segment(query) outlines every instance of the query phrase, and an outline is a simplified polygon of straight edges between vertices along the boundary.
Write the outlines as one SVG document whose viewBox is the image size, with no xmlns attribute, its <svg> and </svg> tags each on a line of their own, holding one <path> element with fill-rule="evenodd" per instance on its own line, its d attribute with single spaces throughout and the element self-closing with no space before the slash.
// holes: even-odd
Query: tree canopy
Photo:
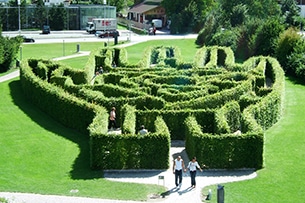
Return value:
<svg viewBox="0 0 305 203">
<path fill-rule="evenodd" d="M 190 31 L 199 31 L 200 27 L 202 27 L 202 21 L 205 15 L 210 11 L 211 11 L 215 3 L 213 0 L 163 0 L 161 4 L 165 9 L 167 14 L 172 23 L 171 26 L 171 32 L 174 33 L 178 33 Z"/>
</svg>

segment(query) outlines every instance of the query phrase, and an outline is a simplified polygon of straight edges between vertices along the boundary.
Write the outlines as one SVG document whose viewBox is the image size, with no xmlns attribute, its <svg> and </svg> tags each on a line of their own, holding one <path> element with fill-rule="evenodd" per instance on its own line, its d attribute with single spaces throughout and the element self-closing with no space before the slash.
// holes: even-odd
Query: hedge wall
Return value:
<svg viewBox="0 0 305 203">
<path fill-rule="evenodd" d="M 44 60 L 32 59 L 23 64 L 21 68 L 21 82 L 24 92 L 34 104 L 68 127 L 74 128 L 90 136 L 90 153 L 91 167 L 95 169 L 130 169 L 147 168 L 166 169 L 169 165 L 169 155 L 170 139 L 179 139 L 186 140 L 186 149 L 189 156 L 196 156 L 199 162 L 204 163 L 211 168 L 263 168 L 263 131 L 273 125 L 281 116 L 284 93 L 284 74 L 278 62 L 270 57 L 258 57 L 250 58 L 242 64 L 235 64 L 234 56 L 231 48 L 221 47 L 204 47 L 198 50 L 195 56 L 194 63 L 184 63 L 181 59 L 181 52 L 175 47 L 156 46 L 147 48 L 141 60 L 136 66 L 128 64 L 126 49 L 108 48 L 98 49 L 91 53 L 84 70 L 75 70 L 62 64 Z M 115 134 L 108 131 L 108 112 L 114 105 L 117 110 L 117 122 L 121 128 L 123 134 Z M 143 123 L 150 132 L 147 136 L 140 136 L 136 133 Z M 95 71 L 99 66 L 103 66 L 106 73 L 95 75 Z"/>
<path fill-rule="evenodd" d="M 91 164 L 92 168 L 97 169 L 167 169 L 169 165 L 170 134 L 165 123 L 160 116 L 155 119 L 155 132 L 150 131 L 147 135 L 131 134 L 114 134 L 110 133 L 106 134 L 96 133 L 92 133 L 90 137 L 91 149 Z M 130 125 L 130 121 L 126 120 L 123 120 L 129 124 L 123 124 L 123 126 Z M 128 130 L 128 127 L 124 128 Z"/>
</svg>

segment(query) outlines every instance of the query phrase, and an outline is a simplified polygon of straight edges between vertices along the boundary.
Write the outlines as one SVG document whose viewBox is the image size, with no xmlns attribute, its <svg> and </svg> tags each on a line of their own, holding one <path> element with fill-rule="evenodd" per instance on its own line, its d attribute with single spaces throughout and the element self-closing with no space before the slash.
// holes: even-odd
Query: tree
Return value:
<svg viewBox="0 0 305 203">
<path fill-rule="evenodd" d="M 215 4 L 216 3 L 212 0 L 164 0 L 160 3 L 165 9 L 168 17 L 171 21 L 171 33 L 177 34 L 176 33 L 186 32 L 191 30 L 195 31 L 199 31 L 202 26 L 202 21 L 207 13 L 212 10 L 212 8 Z"/>
<path fill-rule="evenodd" d="M 8 23 L 7 23 L 9 27 L 7 27 L 7 30 L 18 30 L 19 26 L 17 25 L 19 24 L 18 19 L 19 19 L 18 14 L 18 8 L 17 1 L 9 1 L 8 5 L 10 8 L 8 9 L 8 13 L 5 13 L 5 15 L 9 14 L 6 17 L 8 21 Z M 20 6 L 20 22 L 22 27 L 23 22 L 25 22 L 25 20 L 24 16 L 26 16 L 25 13 L 25 9 L 26 1 L 22 0 Z M 6 20 L 5 20 L 2 22 L 6 22 Z"/>
<path fill-rule="evenodd" d="M 45 7 L 44 2 L 43 0 L 38 0 L 36 6 L 34 14 L 35 16 L 35 22 L 39 29 L 40 28 L 45 24 L 49 24 L 48 23 L 47 8 Z"/>
<path fill-rule="evenodd" d="M 0 24 L 0 64 L 2 64 L 4 60 L 4 53 L 3 55 L 4 51 L 4 44 L 2 42 L 3 37 L 2 36 L 2 27 Z M 0 71 L 1 73 L 1 69 Z"/>
<path fill-rule="evenodd" d="M 207 16 L 204 22 L 205 25 L 203 29 L 201 29 L 195 42 L 197 45 L 202 46 L 206 45 L 211 44 L 212 37 L 220 30 L 219 20 L 219 16 L 218 16 L 216 11 L 213 11 Z"/>
<path fill-rule="evenodd" d="M 213 36 L 210 42 L 211 43 L 206 45 L 211 46 L 215 45 L 230 47 L 235 53 L 237 49 L 237 47 L 238 41 L 240 37 L 240 34 L 238 29 L 230 29 L 226 30 L 222 30 L 221 32 L 218 32 L 214 35 Z"/>
<path fill-rule="evenodd" d="M 281 9 L 282 15 L 284 16 L 285 22 L 287 25 L 287 27 L 292 26 L 297 26 L 301 23 L 298 21 L 300 14 L 300 7 L 298 7 L 295 0 L 282 0 L 282 4 Z"/>
<path fill-rule="evenodd" d="M 264 22 L 264 21 L 265 20 L 252 17 L 251 16 L 243 25 L 239 26 L 238 27 L 238 28 L 240 32 L 240 37 L 238 40 L 238 45 L 236 53 L 235 54 L 237 58 L 244 59 L 244 60 L 252 56 L 253 56 L 253 52 L 255 44 L 255 39 L 256 33 L 258 29 Z"/>
<path fill-rule="evenodd" d="M 227 19 L 231 19 L 232 15 L 236 15 L 237 11 L 238 5 L 243 5 L 247 8 L 243 8 L 244 12 L 246 9 L 249 17 L 258 17 L 262 19 L 265 19 L 270 17 L 271 16 L 278 16 L 280 13 L 280 8 L 277 0 L 237 0 L 231 1 L 233 0 L 219 0 L 222 14 L 222 18 L 223 20 Z M 241 8 L 239 10 L 239 14 L 241 10 L 242 12 Z"/>
<path fill-rule="evenodd" d="M 117 11 L 118 12 L 122 10 L 124 8 L 125 4 L 125 0 L 109 0 L 108 4 L 112 6 L 115 6 Z"/>
<path fill-rule="evenodd" d="M 254 53 L 254 55 L 262 55 L 269 56 L 267 55 L 274 56 L 275 54 L 276 47 L 280 33 L 284 31 L 284 27 L 281 23 L 279 19 L 280 18 L 270 18 L 262 24 L 260 28 L 258 28 L 255 38 Z"/>
<path fill-rule="evenodd" d="M 15 37 L 11 38 L 0 36 L 0 56 L 1 54 L 0 61 L 0 72 L 5 72 L 10 69 L 11 66 L 13 61 L 14 61 L 17 53 L 19 49 L 19 47 L 21 43 L 21 38 L 19 37 Z"/>
<path fill-rule="evenodd" d="M 305 54 L 304 56 L 305 50 L 305 41 L 303 40 L 299 40 L 295 46 L 291 54 L 287 57 L 288 61 L 287 60 L 287 65 L 289 72 L 288 72 L 291 76 L 292 74 L 304 80 L 305 78 Z"/>
<path fill-rule="evenodd" d="M 241 25 L 246 21 L 246 17 L 247 17 L 248 10 L 246 6 L 247 5 L 241 4 L 237 4 L 239 5 L 234 6 L 232 10 L 232 13 L 230 17 L 230 22 L 232 26 L 233 27 L 237 27 L 235 26 Z"/>
<path fill-rule="evenodd" d="M 302 41 L 301 37 L 294 28 L 289 28 L 282 33 L 279 38 L 276 49 L 276 57 L 285 71 L 285 72 L 289 72 L 293 71 L 289 69 L 289 66 L 287 66 L 288 60 L 288 55 L 289 57 L 292 53 L 294 49 L 294 46 L 295 48 L 301 39 Z"/>
<path fill-rule="evenodd" d="M 67 18 L 67 13 L 66 9 L 63 4 L 61 4 L 57 6 L 52 6 L 52 7 L 49 12 L 50 18 L 50 27 L 54 30 L 61 30 L 65 29 L 67 25 L 66 26 Z"/>
</svg>

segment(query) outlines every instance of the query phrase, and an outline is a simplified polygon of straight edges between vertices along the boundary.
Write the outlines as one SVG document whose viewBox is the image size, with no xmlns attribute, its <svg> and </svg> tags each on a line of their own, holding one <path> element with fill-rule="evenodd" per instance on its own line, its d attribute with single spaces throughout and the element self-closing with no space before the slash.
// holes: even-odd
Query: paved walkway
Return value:
<svg viewBox="0 0 305 203">
<path fill-rule="evenodd" d="M 172 160 L 178 156 L 178 154 L 182 156 L 186 164 L 190 161 L 185 151 L 184 145 L 184 141 L 172 141 L 171 146 L 170 153 L 171 167 L 167 170 L 115 170 L 105 171 L 105 178 L 114 181 L 129 182 L 164 185 L 168 190 L 160 196 L 153 195 L 147 199 L 148 202 L 180 203 L 189 202 L 195 203 L 202 202 L 202 197 L 201 192 L 202 188 L 211 185 L 220 184 L 228 182 L 241 181 L 254 178 L 256 177 L 256 172 L 252 170 L 236 170 L 232 171 L 222 170 L 205 170 L 202 172 L 197 173 L 197 177 L 196 179 L 197 185 L 196 189 L 192 189 L 189 174 L 188 172 L 183 174 L 183 182 L 180 188 L 176 188 L 174 182 L 174 175 L 172 171 Z M 16 193 L 0 192 L 0 197 L 4 197 L 9 200 L 9 203 L 138 203 L 135 201 L 129 201 L 109 200 L 93 198 L 73 197 L 50 195 Z M 0 78 L 0 82 L 12 79 L 19 76 L 19 70 L 16 71 L 1 77 Z M 90 53 L 88 52 L 81 52 L 76 54 L 53 59 L 58 60 L 87 55 Z M 164 179 L 160 179 L 161 176 Z M 216 189 L 212 192 L 216 192 Z"/>
<path fill-rule="evenodd" d="M 196 183 L 196 189 L 191 188 L 191 182 L 189 172 L 183 173 L 183 180 L 182 184 L 180 188 L 175 188 L 174 177 L 175 179 L 172 169 L 172 160 L 179 155 L 181 155 L 186 165 L 190 161 L 186 153 L 183 141 L 172 141 L 170 151 L 170 156 L 171 164 L 169 169 L 162 171 L 158 170 L 136 171 L 105 171 L 105 178 L 115 181 L 128 182 L 142 183 L 149 184 L 155 184 L 164 185 L 168 190 L 164 193 L 162 199 L 162 196 L 153 201 L 167 202 L 165 203 L 173 202 L 174 203 L 185 202 L 201 202 L 202 198 L 201 192 L 202 188 L 209 185 L 220 184 L 228 182 L 232 182 L 245 180 L 255 178 L 257 174 L 252 170 L 236 170 L 232 171 L 224 170 L 203 170 L 203 172 L 197 172 Z M 158 179 L 161 175 L 165 179 Z M 212 192 L 216 192 L 216 189 Z M 153 196 L 150 201 L 154 198 Z"/>
<path fill-rule="evenodd" d="M 201 189 L 209 185 L 214 185 L 251 179 L 256 177 L 256 173 L 252 170 L 235 170 L 231 171 L 225 170 L 206 170 L 197 173 L 196 181 L 197 185 L 195 189 L 191 188 L 189 173 L 187 172 L 183 174 L 183 181 L 180 188 L 176 188 L 174 182 L 174 175 L 172 172 L 172 161 L 169 170 L 108 170 L 104 172 L 105 178 L 112 181 L 129 182 L 148 184 L 156 184 L 165 186 L 168 190 L 160 195 L 152 194 L 147 200 L 147 202 L 178 203 L 192 202 L 193 203 L 201 202 L 205 198 L 201 193 Z M 17 193 L 0 192 L 0 197 L 4 197 L 9 200 L 9 203 L 141 203 L 136 201 L 108 200 L 104 199 L 66 196 L 33 194 Z M 185 152 L 184 143 L 183 141 L 172 141 L 172 145 L 170 151 L 170 161 L 177 157 L 176 156 L 181 155 L 187 165 L 189 158 Z M 216 193 L 216 188 L 211 192 Z M 161 175 L 164 179 L 159 179 Z"/>
</svg>

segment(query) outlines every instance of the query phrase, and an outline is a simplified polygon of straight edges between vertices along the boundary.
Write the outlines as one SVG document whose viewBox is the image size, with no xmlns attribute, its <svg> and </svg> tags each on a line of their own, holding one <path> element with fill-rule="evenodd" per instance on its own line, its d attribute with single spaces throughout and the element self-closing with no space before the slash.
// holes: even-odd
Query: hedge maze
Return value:
<svg viewBox="0 0 305 203">
<path fill-rule="evenodd" d="M 253 57 L 241 64 L 235 63 L 234 54 L 230 48 L 222 47 L 203 47 L 194 54 L 194 63 L 186 63 L 182 61 L 180 50 L 175 47 L 156 46 L 147 48 L 137 65 L 132 65 L 128 63 L 126 50 L 122 48 L 106 48 L 93 51 L 89 57 L 84 70 L 76 70 L 57 62 L 38 59 L 30 59 L 22 63 L 20 79 L 24 93 L 30 101 L 54 118 L 68 127 L 76 129 L 89 138 L 90 142 L 90 157 L 92 169 L 167 169 L 169 165 L 169 157 L 170 141 L 178 139 L 186 141 L 186 150 L 189 156 L 196 156 L 200 163 L 204 163 L 211 168 L 254 168 L 258 169 L 263 167 L 264 130 L 270 127 L 277 122 L 281 115 L 284 92 L 284 74 L 277 60 L 270 57 Z M 107 131 L 109 110 L 114 106 L 117 110 L 117 122 L 121 128 L 121 134 L 117 134 Z M 138 130 L 142 124 L 151 132 L 143 136 L 138 135 Z M 94 75 L 101 65 L 104 70 L 104 74 Z M 115 63 L 116 67 L 111 66 Z"/>
</svg>

